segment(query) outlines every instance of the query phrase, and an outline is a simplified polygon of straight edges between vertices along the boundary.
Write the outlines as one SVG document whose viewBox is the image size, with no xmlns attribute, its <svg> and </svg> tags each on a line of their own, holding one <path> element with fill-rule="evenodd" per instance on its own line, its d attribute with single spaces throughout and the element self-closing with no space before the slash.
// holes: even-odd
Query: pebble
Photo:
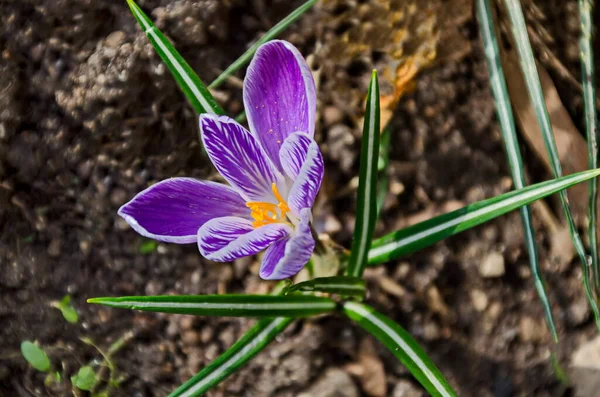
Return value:
<svg viewBox="0 0 600 397">
<path fill-rule="evenodd" d="M 82 240 L 79 242 L 79 246 L 80 250 L 85 257 L 87 257 L 89 254 L 91 250 L 91 243 L 89 240 L 85 239 L 86 240 Z"/>
<path fill-rule="evenodd" d="M 575 395 L 578 397 L 594 397 L 598 396 L 598 389 L 600 389 L 600 378 L 598 375 L 598 368 L 600 368 L 600 336 L 596 336 L 594 339 L 582 343 L 574 352 L 571 357 L 571 365 L 569 369 L 569 375 L 571 383 L 575 389 Z"/>
<path fill-rule="evenodd" d="M 328 127 L 341 122 L 343 118 L 343 112 L 338 108 L 333 106 L 329 106 L 324 109 L 323 114 L 324 124 Z"/>
<path fill-rule="evenodd" d="M 392 394 L 393 397 L 421 397 L 423 394 L 419 388 L 408 380 L 401 380 L 397 382 Z"/>
<path fill-rule="evenodd" d="M 117 217 L 116 221 L 115 219 L 115 225 L 116 229 L 120 231 L 124 231 L 128 229 L 130 227 L 124 219 L 120 217 Z"/>
<path fill-rule="evenodd" d="M 541 341 L 545 338 L 546 334 L 546 327 L 543 319 L 537 320 L 529 316 L 525 316 L 520 319 L 519 324 L 519 334 L 521 339 L 526 342 L 537 342 Z"/>
<path fill-rule="evenodd" d="M 576 326 L 580 325 L 588 319 L 591 312 L 587 300 L 583 294 L 579 298 L 569 305 L 567 312 L 567 317 L 570 325 Z"/>
<path fill-rule="evenodd" d="M 127 193 L 124 189 L 120 188 L 117 188 L 113 189 L 110 195 L 110 202 L 115 206 L 120 206 L 124 204 L 127 201 L 128 197 Z"/>
<path fill-rule="evenodd" d="M 198 333 L 194 331 L 190 330 L 186 331 L 182 334 L 182 340 L 184 344 L 189 345 L 196 345 L 200 339 Z"/>
<path fill-rule="evenodd" d="M 326 372 L 308 389 L 298 395 L 298 397 L 329 397 L 333 396 L 340 397 L 359 397 L 359 391 L 348 373 L 338 368 L 333 367 L 326 370 Z"/>
<path fill-rule="evenodd" d="M 123 32 L 119 30 L 115 31 L 117 32 L 113 32 L 107 36 L 105 41 L 104 39 L 104 45 L 111 48 L 116 48 L 120 46 L 124 42 L 126 37 L 125 32 Z"/>
<path fill-rule="evenodd" d="M 200 341 L 205 344 L 209 342 L 210 342 L 214 335 L 214 329 L 210 326 L 206 326 L 204 327 L 203 327 L 201 332 L 200 335 Z"/>
<path fill-rule="evenodd" d="M 324 232 L 330 234 L 338 233 L 342 229 L 342 225 L 341 222 L 333 215 L 329 214 L 325 216 L 324 228 Z"/>
<path fill-rule="evenodd" d="M 146 284 L 145 289 L 145 293 L 147 296 L 158 295 L 163 291 L 164 287 L 163 283 L 159 282 L 160 281 L 151 280 Z"/>
<path fill-rule="evenodd" d="M 496 252 L 492 252 L 482 261 L 479 267 L 479 272 L 482 277 L 487 278 L 491 278 L 500 277 L 505 274 L 505 265 L 504 258 L 501 253 Z"/>
<path fill-rule="evenodd" d="M 50 243 L 47 250 L 49 256 L 54 257 L 59 257 L 61 253 L 61 246 L 62 244 L 60 239 L 52 239 Z"/>
<path fill-rule="evenodd" d="M 488 298 L 484 291 L 477 289 L 473 289 L 475 290 L 472 290 L 470 295 L 473 306 L 477 311 L 481 312 L 485 310 L 487 308 L 488 304 Z"/>
</svg>

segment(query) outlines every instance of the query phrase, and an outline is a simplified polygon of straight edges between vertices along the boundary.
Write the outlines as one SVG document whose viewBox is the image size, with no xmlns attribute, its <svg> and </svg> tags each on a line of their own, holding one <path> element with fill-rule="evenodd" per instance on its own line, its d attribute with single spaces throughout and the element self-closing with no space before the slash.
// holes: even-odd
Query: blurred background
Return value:
<svg viewBox="0 0 600 397">
<path fill-rule="evenodd" d="M 108 351 L 116 382 L 110 396 L 164 396 L 213 360 L 249 327 L 251 320 L 123 312 L 86 304 L 85 299 L 96 296 L 228 293 L 264 293 L 273 286 L 257 277 L 258 261 L 248 257 L 227 265 L 204 261 L 195 247 L 157 243 L 137 235 L 116 213 L 119 207 L 148 185 L 172 176 L 218 178 L 199 144 L 196 116 L 122 0 L 0 0 L 0 396 L 72 396 L 69 379 L 84 363 L 101 360 Z M 317 229 L 348 248 L 353 230 L 362 116 L 371 69 L 381 71 L 383 120 L 390 126 L 389 188 L 377 236 L 513 189 L 495 110 L 472 0 L 323 0 L 279 37 L 294 43 L 308 59 L 318 85 L 317 137 L 326 158 L 325 180 L 315 211 Z M 581 285 L 581 273 L 557 202 L 552 199 L 534 205 L 534 228 L 561 343 L 553 344 L 531 277 L 519 214 L 515 212 L 412 255 L 366 272 L 371 303 L 413 333 L 462 396 L 597 396 L 600 345 Z M 418 397 L 425 393 L 386 349 L 342 319 L 329 317 L 295 324 L 246 367 L 207 394 L 211 396 Z M 257 39 L 303 1 L 265 0 L 139 0 L 138 4 L 170 39 L 203 80 L 209 83 Z M 565 171 L 569 173 L 587 168 L 579 60 L 579 17 L 576 0 L 522 0 Z M 496 17 L 502 37 L 503 61 L 518 121 L 527 179 L 532 183 L 552 178 L 507 32 L 507 16 L 499 6 Z M 27 364 L 18 349 L 24 339 L 39 342 L 64 380 L 53 382 Z M 230 115 L 242 112 L 242 71 L 212 92 Z M 571 190 L 570 196 L 579 225 L 584 226 L 588 195 L 584 186 Z M 59 301 L 67 295 L 78 315 L 69 322 Z"/>
</svg>

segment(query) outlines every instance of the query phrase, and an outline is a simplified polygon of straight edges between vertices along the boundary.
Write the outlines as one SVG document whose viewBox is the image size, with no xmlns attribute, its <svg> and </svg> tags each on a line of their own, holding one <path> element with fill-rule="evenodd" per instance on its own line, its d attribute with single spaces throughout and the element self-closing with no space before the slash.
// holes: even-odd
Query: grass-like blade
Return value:
<svg viewBox="0 0 600 397">
<path fill-rule="evenodd" d="M 598 121 L 595 104 L 596 98 L 593 43 L 593 29 L 594 27 L 592 18 L 593 0 L 579 0 L 579 6 L 581 29 L 580 47 L 584 106 L 585 120 L 588 149 L 588 168 L 593 169 L 598 168 Z M 600 271 L 598 261 L 597 208 L 598 186 L 596 179 L 591 179 L 589 183 L 588 231 L 592 261 L 592 268 L 594 279 L 594 285 L 597 291 L 600 289 Z"/>
<path fill-rule="evenodd" d="M 369 265 L 375 265 L 417 251 L 444 239 L 481 224 L 532 202 L 568 188 L 573 185 L 583 182 L 600 175 L 600 169 L 584 171 L 559 178 L 528 186 L 522 189 L 510 191 L 501 195 L 471 204 L 459 209 L 430 219 L 386 235 L 373 241 L 369 254 Z"/>
<path fill-rule="evenodd" d="M 169 397 L 185 397 L 200 396 L 236 371 L 254 357 L 263 349 L 294 320 L 293 319 L 279 317 L 272 319 L 263 319 L 258 322 L 249 330 L 233 345 L 225 352 L 201 371 L 182 385 L 169 395 Z"/>
<path fill-rule="evenodd" d="M 359 277 L 343 276 L 334 276 L 332 277 L 325 277 L 317 278 L 292 285 L 287 288 L 286 293 L 299 292 L 322 292 L 336 294 L 343 296 L 353 296 L 364 297 L 366 290 L 366 285 L 365 280 Z"/>
<path fill-rule="evenodd" d="M 511 23 L 511 27 L 518 54 L 521 67 L 528 91 L 544 141 L 555 178 L 562 177 L 562 168 L 559 158 L 556 143 L 546 105 L 544 96 L 526 26 L 520 0 L 505 0 Z M 573 219 L 566 191 L 561 191 L 559 195 L 572 240 L 581 263 L 585 293 L 592 310 L 597 325 L 600 330 L 600 312 L 594 295 L 591 288 L 588 267 L 588 260 L 583 243 Z"/>
<path fill-rule="evenodd" d="M 490 0 L 476 0 L 476 7 L 477 17 L 479 24 L 481 37 L 483 41 L 488 68 L 491 88 L 496 105 L 497 115 L 499 121 L 514 185 L 516 189 L 521 189 L 526 185 L 523 168 L 523 164 L 516 132 L 516 129 L 509 96 L 500 57 Z M 559 340 L 553 318 L 550 303 L 547 296 L 543 279 L 541 275 L 534 230 L 532 224 L 531 211 L 529 206 L 522 206 L 520 210 L 524 233 L 525 241 L 529 256 L 529 262 L 535 287 L 543 307 L 549 328 L 555 341 Z"/>
<path fill-rule="evenodd" d="M 357 302 L 346 302 L 343 307 L 344 313 L 381 342 L 400 360 L 427 391 L 432 397 L 456 397 L 456 393 L 429 357 L 408 332 L 391 319 L 368 306 Z"/>
<path fill-rule="evenodd" d="M 133 0 L 126 0 L 134 16 L 151 43 L 172 74 L 194 109 L 198 114 L 209 113 L 224 114 L 223 110 L 207 88 L 190 66 L 177 51 L 172 44 L 160 30 L 158 30 L 150 19 L 139 7 Z"/>
<path fill-rule="evenodd" d="M 379 88 L 377 72 L 373 71 L 368 92 L 361 147 L 359 178 L 357 197 L 357 205 L 355 226 L 350 257 L 347 270 L 347 276 L 362 277 L 369 249 L 371 245 L 373 233 L 377 215 L 377 185 L 380 131 L 380 111 Z"/>
<path fill-rule="evenodd" d="M 275 38 L 313 6 L 316 4 L 317 0 L 308 0 L 282 20 L 274 26 L 267 32 L 241 56 L 216 78 L 209 86 L 211 88 L 215 88 L 219 86 L 224 82 L 232 75 L 249 62 L 260 45 L 261 45 Z"/>
<path fill-rule="evenodd" d="M 305 317 L 335 310 L 337 303 L 328 298 L 304 295 L 291 295 L 287 296 L 269 295 L 253 295 L 234 294 L 230 295 L 187 295 L 145 296 L 135 296 L 92 298 L 87 302 L 113 307 L 145 311 L 208 316 L 259 317 L 275 317 L 279 316 L 294 317 Z"/>
</svg>

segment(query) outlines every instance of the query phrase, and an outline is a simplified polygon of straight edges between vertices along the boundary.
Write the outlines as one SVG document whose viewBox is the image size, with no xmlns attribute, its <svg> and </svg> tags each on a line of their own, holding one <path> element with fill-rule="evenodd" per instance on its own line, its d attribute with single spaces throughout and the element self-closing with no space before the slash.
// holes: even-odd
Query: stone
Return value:
<svg viewBox="0 0 600 397">
<path fill-rule="evenodd" d="M 393 390 L 392 397 L 421 397 L 424 395 L 417 386 L 407 380 L 401 380 L 396 383 L 396 385 Z"/>
<path fill-rule="evenodd" d="M 343 112 L 338 108 L 333 106 L 329 106 L 324 109 L 323 114 L 324 124 L 328 127 L 341 122 L 343 118 Z"/>
<path fill-rule="evenodd" d="M 569 369 L 570 380 L 575 389 L 575 397 L 596 397 L 600 388 L 600 336 L 597 336 L 593 339 L 583 343 L 575 350 L 571 357 L 571 361 Z"/>
<path fill-rule="evenodd" d="M 359 392 L 356 386 L 352 380 L 349 374 L 341 369 L 333 367 L 326 370 L 326 372 L 308 389 L 298 395 L 298 397 L 359 397 Z"/>
<path fill-rule="evenodd" d="M 543 340 L 547 334 L 546 329 L 547 329 L 543 318 L 538 320 L 537 320 L 529 316 L 525 316 L 520 319 L 519 324 L 519 334 L 521 339 L 526 342 L 538 342 Z"/>
<path fill-rule="evenodd" d="M 482 277 L 487 278 L 494 278 L 503 276 L 505 273 L 505 263 L 504 258 L 501 253 L 496 252 L 492 252 L 482 261 L 479 267 L 479 273 Z"/>
<path fill-rule="evenodd" d="M 472 304 L 475 309 L 476 310 L 480 312 L 484 311 L 487 308 L 488 304 L 488 298 L 484 291 L 477 289 L 475 289 L 471 291 L 470 295 Z"/>
</svg>

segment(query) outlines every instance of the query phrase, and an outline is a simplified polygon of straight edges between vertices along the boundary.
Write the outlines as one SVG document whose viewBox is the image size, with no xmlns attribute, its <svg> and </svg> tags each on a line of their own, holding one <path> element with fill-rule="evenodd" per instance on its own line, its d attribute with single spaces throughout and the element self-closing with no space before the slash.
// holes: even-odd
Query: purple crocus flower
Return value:
<svg viewBox="0 0 600 397">
<path fill-rule="evenodd" d="M 324 167 L 322 155 L 314 139 L 316 104 L 315 84 L 308 66 L 297 49 L 286 41 L 270 41 L 259 48 L 247 71 L 243 94 L 244 104 L 250 127 L 250 132 L 230 117 L 204 114 L 199 117 L 202 141 L 211 161 L 229 185 L 187 178 L 172 178 L 158 183 L 141 192 L 117 212 L 141 235 L 161 241 L 177 243 L 197 243 L 201 254 L 209 260 L 226 262 L 265 251 L 259 274 L 264 279 L 282 279 L 295 275 L 308 262 L 315 245 L 310 226 L 311 210 L 323 178 Z"/>
</svg>

